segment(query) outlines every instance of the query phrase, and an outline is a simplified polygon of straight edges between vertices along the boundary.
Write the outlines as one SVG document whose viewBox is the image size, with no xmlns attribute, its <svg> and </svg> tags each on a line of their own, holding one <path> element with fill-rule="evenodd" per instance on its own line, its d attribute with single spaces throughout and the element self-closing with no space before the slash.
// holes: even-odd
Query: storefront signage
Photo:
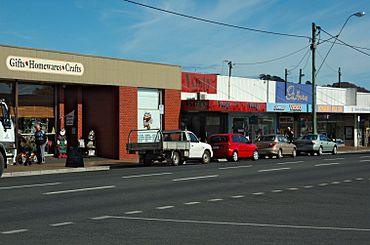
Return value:
<svg viewBox="0 0 370 245">
<path fill-rule="evenodd" d="M 195 73 L 183 72 L 182 75 L 182 92 L 205 92 L 211 94 L 216 94 L 217 92 L 217 75 L 211 74 L 199 74 Z"/>
<path fill-rule="evenodd" d="M 353 106 L 344 106 L 344 112 L 347 113 L 370 113 L 370 107 Z"/>
<path fill-rule="evenodd" d="M 343 113 L 344 111 L 344 106 L 328 105 L 318 105 L 318 110 L 316 111 L 320 112 L 324 112 L 339 113 Z"/>
<path fill-rule="evenodd" d="M 279 103 L 295 103 L 310 104 L 312 100 L 312 86 L 310 85 L 303 84 L 287 83 L 287 85 L 286 86 L 284 82 L 276 82 L 276 102 Z M 286 87 L 286 91 L 285 93 L 285 89 Z"/>
<path fill-rule="evenodd" d="M 81 63 L 66 61 L 60 61 L 45 59 L 34 58 L 17 56 L 8 56 L 6 60 L 6 64 L 9 70 L 30 72 L 45 73 L 65 75 L 69 75 L 82 76 L 84 72 L 84 68 Z"/>
<path fill-rule="evenodd" d="M 267 103 L 267 111 L 270 112 L 311 112 L 311 106 L 306 104 L 296 104 L 278 103 Z"/>
<path fill-rule="evenodd" d="M 182 110 L 187 111 L 208 111 L 231 112 L 266 112 L 266 103 L 252 102 L 241 102 L 227 101 L 205 100 L 183 100 L 182 103 Z"/>
</svg>

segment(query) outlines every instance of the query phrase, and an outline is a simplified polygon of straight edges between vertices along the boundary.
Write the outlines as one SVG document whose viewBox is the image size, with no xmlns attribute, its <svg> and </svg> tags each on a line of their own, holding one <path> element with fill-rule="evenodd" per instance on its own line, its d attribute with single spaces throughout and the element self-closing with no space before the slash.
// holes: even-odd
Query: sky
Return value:
<svg viewBox="0 0 370 245">
<path fill-rule="evenodd" d="M 260 74 L 269 74 L 284 77 L 284 70 L 288 69 L 288 81 L 297 82 L 300 67 L 304 74 L 303 81 L 311 80 L 311 58 L 308 38 L 299 38 L 265 34 L 219 26 L 184 18 L 145 8 L 120 0 L 66 0 L 60 1 L 40 0 L 36 1 L 22 0 L 0 0 L 0 44 L 61 51 L 161 63 L 180 65 L 184 71 L 203 73 L 227 74 L 226 60 L 234 62 L 232 74 L 236 76 L 255 78 Z M 332 36 L 337 34 L 348 17 L 359 10 L 369 14 L 359 18 L 352 15 L 339 38 L 349 44 L 368 49 L 360 49 L 370 55 L 370 1 L 366 0 L 355 1 L 351 0 L 136 0 L 142 3 L 173 11 L 230 24 L 276 32 L 294 34 L 311 37 L 311 26 L 313 21 Z M 335 45 L 317 75 L 317 85 L 330 84 L 338 80 L 338 68 L 341 67 L 343 82 L 353 82 L 370 90 L 370 57 L 343 45 Z M 325 42 L 317 46 L 316 59 L 316 69 L 319 69 L 323 59 L 332 44 Z M 330 37 L 322 31 L 318 37 L 322 41 Z M 250 64 L 275 59 L 273 63 Z M 301 49 L 301 51 L 286 58 L 278 59 Z"/>
</svg>

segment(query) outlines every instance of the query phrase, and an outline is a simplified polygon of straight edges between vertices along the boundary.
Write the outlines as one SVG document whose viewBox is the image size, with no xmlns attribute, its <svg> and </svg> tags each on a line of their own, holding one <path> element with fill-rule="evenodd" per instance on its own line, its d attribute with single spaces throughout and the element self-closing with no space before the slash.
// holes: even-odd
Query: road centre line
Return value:
<svg viewBox="0 0 370 245">
<path fill-rule="evenodd" d="M 309 189 L 313 188 L 315 186 L 310 185 L 306 185 L 305 187 L 304 185 L 304 188 Z"/>
<path fill-rule="evenodd" d="M 322 159 L 325 161 L 334 161 L 339 160 L 343 160 L 346 158 L 329 158 L 327 159 Z"/>
<path fill-rule="evenodd" d="M 298 188 L 293 187 L 291 188 L 287 188 L 287 190 L 294 191 L 296 191 L 300 189 Z"/>
<path fill-rule="evenodd" d="M 360 162 L 370 162 L 370 160 L 360 160 Z"/>
<path fill-rule="evenodd" d="M 131 211 L 125 212 L 126 215 L 139 214 L 144 212 L 140 210 L 133 210 L 135 211 Z"/>
<path fill-rule="evenodd" d="M 30 188 L 36 187 L 53 186 L 63 184 L 60 182 L 52 182 L 50 183 L 46 183 L 30 184 L 24 185 L 12 186 L 8 186 L 0 187 L 0 190 L 9 190 L 13 189 Z"/>
<path fill-rule="evenodd" d="M 214 202 L 223 201 L 224 199 L 219 198 L 215 198 L 213 199 L 209 199 L 208 202 Z"/>
<path fill-rule="evenodd" d="M 248 168 L 254 166 L 252 165 L 246 165 L 244 166 L 237 166 L 229 167 L 225 167 L 217 168 L 220 170 L 236 169 L 243 168 Z"/>
<path fill-rule="evenodd" d="M 270 192 L 275 193 L 280 193 L 284 191 L 280 189 L 275 189 L 277 190 L 273 190 Z"/>
<path fill-rule="evenodd" d="M 325 186 L 328 186 L 330 184 L 326 183 L 321 183 L 319 184 L 317 185 L 319 186 L 323 186 L 321 187 Z"/>
<path fill-rule="evenodd" d="M 267 172 L 280 171 L 285 170 L 289 170 L 292 168 L 277 168 L 275 169 L 265 169 L 257 171 L 259 172 Z"/>
<path fill-rule="evenodd" d="M 138 217 L 118 216 L 113 216 L 110 218 L 115 219 L 130 220 L 143 221 L 156 222 L 179 223 L 196 224 L 213 225 L 231 226 L 258 227 L 278 228 L 283 229 L 295 229 L 318 230 L 342 231 L 346 231 L 367 232 L 370 232 L 370 228 L 345 227 L 323 226 L 298 225 L 282 224 L 255 223 L 250 223 L 228 222 L 221 221 L 197 220 L 191 220 L 175 219 L 153 218 Z"/>
<path fill-rule="evenodd" d="M 342 183 L 339 181 L 335 181 L 331 182 L 331 184 L 336 185 Z"/>
<path fill-rule="evenodd" d="M 360 158 L 370 158 L 370 156 L 360 156 Z"/>
<path fill-rule="evenodd" d="M 159 207 L 156 207 L 157 210 L 162 210 L 174 208 L 176 206 L 163 206 Z"/>
<path fill-rule="evenodd" d="M 303 161 L 289 161 L 291 162 L 286 162 L 276 163 L 279 165 L 292 164 L 305 162 Z"/>
<path fill-rule="evenodd" d="M 102 220 L 111 218 L 111 216 L 108 216 L 104 215 L 106 216 L 101 216 L 89 218 L 92 220 Z"/>
<path fill-rule="evenodd" d="M 356 178 L 355 180 L 357 181 L 361 181 L 365 179 L 361 178 Z"/>
<path fill-rule="evenodd" d="M 49 226 L 53 227 L 57 227 L 69 225 L 73 225 L 75 223 L 73 222 L 64 222 L 60 223 L 50 224 Z"/>
<path fill-rule="evenodd" d="M 333 163 L 325 163 L 313 165 L 316 167 L 325 166 L 338 165 L 341 163 L 335 163 L 337 162 Z"/>
<path fill-rule="evenodd" d="M 347 183 L 351 183 L 353 181 L 349 179 L 347 179 L 342 182 Z"/>
<path fill-rule="evenodd" d="M 174 182 L 184 181 L 195 180 L 201 179 L 214 178 L 216 178 L 220 176 L 218 175 L 205 175 L 207 176 L 201 176 L 191 177 L 179 178 L 171 180 Z"/>
<path fill-rule="evenodd" d="M 74 189 L 58 191 L 55 191 L 43 193 L 43 195 L 54 195 L 58 194 L 73 193 L 78 192 L 93 191 L 97 190 L 112 189 L 117 187 L 113 185 L 110 186 L 108 186 L 92 187 L 86 188 Z"/>
<path fill-rule="evenodd" d="M 246 196 L 242 195 L 234 195 L 232 196 L 230 197 L 234 199 L 244 198 Z"/>
<path fill-rule="evenodd" d="M 128 176 L 124 176 L 121 178 L 126 179 L 136 178 L 145 177 L 161 176 L 166 175 L 172 175 L 172 173 L 164 172 L 162 173 L 158 173 L 146 174 L 134 175 Z"/>
<path fill-rule="evenodd" d="M 252 195 L 258 196 L 266 194 L 263 192 L 254 192 L 256 193 L 252 193 Z"/>
<path fill-rule="evenodd" d="M 183 204 L 185 205 L 193 205 L 200 204 L 200 202 L 195 202 L 197 201 L 193 202 L 189 202 Z"/>
<path fill-rule="evenodd" d="M 21 233 L 26 232 L 29 230 L 27 229 L 20 229 L 16 230 L 13 230 L 1 232 L 1 234 L 5 234 L 7 235 Z"/>
</svg>

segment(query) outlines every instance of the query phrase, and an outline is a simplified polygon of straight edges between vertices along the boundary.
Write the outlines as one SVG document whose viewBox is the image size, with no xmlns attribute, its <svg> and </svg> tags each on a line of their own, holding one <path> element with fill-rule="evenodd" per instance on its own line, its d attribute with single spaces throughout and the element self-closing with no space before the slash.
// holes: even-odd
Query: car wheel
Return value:
<svg viewBox="0 0 370 245">
<path fill-rule="evenodd" d="M 259 159 L 259 154 L 257 150 L 256 149 L 253 153 L 252 159 L 255 161 Z"/>
<path fill-rule="evenodd" d="M 2 176 L 4 169 L 5 163 L 3 155 L 0 153 L 0 178 Z"/>
<path fill-rule="evenodd" d="M 238 156 L 238 152 L 236 151 L 234 151 L 232 155 L 231 161 L 232 159 L 233 162 L 237 162 L 239 160 Z"/>
<path fill-rule="evenodd" d="M 174 166 L 178 166 L 180 163 L 181 162 L 180 155 L 179 153 L 175 151 L 176 152 L 173 152 L 171 159 L 171 164 Z"/>
<path fill-rule="evenodd" d="M 292 157 L 295 158 L 297 156 L 297 152 L 296 149 L 293 149 L 292 153 Z"/>
<path fill-rule="evenodd" d="M 209 151 L 206 150 L 206 152 L 205 150 L 202 156 L 201 162 L 204 164 L 206 164 L 210 163 L 211 159 L 211 155 L 210 155 Z"/>
<path fill-rule="evenodd" d="M 322 149 L 321 145 L 317 153 L 318 156 L 322 156 L 323 152 L 323 147 Z"/>
<path fill-rule="evenodd" d="M 333 155 L 336 155 L 337 153 L 337 146 L 334 146 L 332 152 Z"/>
<path fill-rule="evenodd" d="M 281 149 L 280 148 L 277 155 L 277 159 L 278 157 L 279 159 L 283 157 L 283 153 Z"/>
</svg>

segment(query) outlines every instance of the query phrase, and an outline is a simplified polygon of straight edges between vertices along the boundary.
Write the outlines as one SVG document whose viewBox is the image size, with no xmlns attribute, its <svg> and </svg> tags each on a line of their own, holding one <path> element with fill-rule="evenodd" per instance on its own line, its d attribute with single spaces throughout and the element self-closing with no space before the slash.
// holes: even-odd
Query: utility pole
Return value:
<svg viewBox="0 0 370 245">
<path fill-rule="evenodd" d="M 299 72 L 299 84 L 303 83 L 302 82 L 302 77 L 305 75 L 303 74 L 302 73 L 302 69 L 300 69 Z"/>
<path fill-rule="evenodd" d="M 285 81 L 284 79 L 285 85 L 285 97 L 287 94 L 287 83 L 288 71 L 286 67 L 285 70 Z"/>
<path fill-rule="evenodd" d="M 339 66 L 338 71 L 338 85 L 340 89 L 341 87 L 341 78 L 342 72 L 341 74 L 341 69 Z"/>
<path fill-rule="evenodd" d="M 228 61 L 227 66 L 228 64 L 229 70 L 228 85 L 228 100 L 230 100 L 231 87 L 231 83 L 230 79 L 231 81 L 231 76 L 233 65 L 232 61 Z"/>
<path fill-rule="evenodd" d="M 312 42 L 311 46 L 312 56 L 312 133 L 315 134 L 317 133 L 317 121 L 316 102 L 316 80 L 315 82 L 316 75 L 315 60 L 316 40 L 316 35 L 317 27 L 315 23 L 313 21 L 312 26 Z"/>
</svg>

